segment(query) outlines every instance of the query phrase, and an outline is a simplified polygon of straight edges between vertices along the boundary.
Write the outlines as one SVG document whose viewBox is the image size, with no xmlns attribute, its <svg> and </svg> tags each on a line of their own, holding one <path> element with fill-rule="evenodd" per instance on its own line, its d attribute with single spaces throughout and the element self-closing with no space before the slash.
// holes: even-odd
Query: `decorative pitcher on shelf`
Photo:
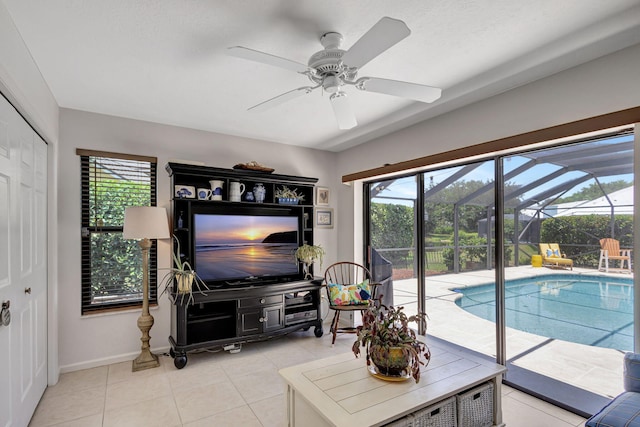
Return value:
<svg viewBox="0 0 640 427">
<path fill-rule="evenodd" d="M 240 202 L 242 194 L 245 192 L 245 185 L 242 183 L 236 181 L 232 181 L 230 182 L 229 191 L 229 200 L 233 202 Z"/>
<path fill-rule="evenodd" d="M 212 194 L 211 199 L 214 200 L 222 200 L 222 196 L 224 181 L 220 180 L 211 180 L 209 181 L 211 188 Z"/>
<path fill-rule="evenodd" d="M 266 194 L 266 190 L 263 184 L 261 183 L 256 183 L 254 187 L 253 188 L 253 193 L 256 203 L 263 203 L 265 199 Z"/>
</svg>

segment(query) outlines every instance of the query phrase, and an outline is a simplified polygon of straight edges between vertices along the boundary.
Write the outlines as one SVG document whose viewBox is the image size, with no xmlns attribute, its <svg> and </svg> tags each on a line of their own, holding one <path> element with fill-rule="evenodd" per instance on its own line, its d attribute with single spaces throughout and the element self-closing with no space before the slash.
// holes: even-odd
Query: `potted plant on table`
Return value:
<svg viewBox="0 0 640 427">
<path fill-rule="evenodd" d="M 187 305 L 194 302 L 193 293 L 195 291 L 205 295 L 204 290 L 210 290 L 204 282 L 192 268 L 190 264 L 186 261 L 181 261 L 180 242 L 174 234 L 173 238 L 176 243 L 175 251 L 173 254 L 174 267 L 170 268 L 161 281 L 161 286 L 162 290 L 161 295 L 166 292 L 174 303 L 180 298 L 180 304 L 185 303 L 185 297 Z"/>
<path fill-rule="evenodd" d="M 369 306 L 363 313 L 362 319 L 363 324 L 356 328 L 357 337 L 351 349 L 357 358 L 360 354 L 360 347 L 365 347 L 367 367 L 375 376 L 385 379 L 406 379 L 412 376 L 418 384 L 420 377 L 420 366 L 428 364 L 431 354 L 426 344 L 418 339 L 415 332 L 408 325 L 412 322 L 421 323 L 426 327 L 426 321 L 427 317 L 425 313 L 408 316 L 403 311 L 403 307 L 384 306 L 378 298 L 375 302 L 371 301 Z M 420 360 L 423 355 L 424 361 Z"/>
<path fill-rule="evenodd" d="M 295 257 L 303 263 L 303 267 L 305 275 L 304 278 L 307 279 L 312 279 L 313 277 L 310 272 L 310 268 L 315 262 L 317 259 L 320 263 L 320 269 L 325 252 L 323 248 L 319 245 L 311 245 L 305 244 L 297 248 L 295 252 Z"/>
</svg>

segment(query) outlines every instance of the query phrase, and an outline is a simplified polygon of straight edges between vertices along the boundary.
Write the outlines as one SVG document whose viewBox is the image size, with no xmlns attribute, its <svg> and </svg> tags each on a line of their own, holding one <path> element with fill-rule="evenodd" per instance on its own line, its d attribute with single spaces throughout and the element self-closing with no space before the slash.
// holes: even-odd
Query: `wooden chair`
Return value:
<svg viewBox="0 0 640 427">
<path fill-rule="evenodd" d="M 566 254 L 562 253 L 557 243 L 540 243 L 539 245 L 540 253 L 544 266 L 551 267 L 569 267 L 572 271 L 573 267 L 573 259 L 566 258 Z"/>
<path fill-rule="evenodd" d="M 631 249 L 621 249 L 618 240 L 611 238 L 604 238 L 599 241 L 601 246 L 598 270 L 607 272 L 614 268 L 609 265 L 609 260 L 616 261 L 620 261 L 620 268 L 614 269 L 617 271 L 630 273 L 632 272 L 631 265 Z M 627 266 L 625 269 L 625 262 L 626 261 Z"/>
<path fill-rule="evenodd" d="M 338 262 L 329 266 L 325 271 L 324 282 L 327 292 L 329 304 L 329 308 L 334 311 L 334 316 L 332 321 L 330 331 L 333 333 L 332 346 L 335 342 L 337 333 L 356 333 L 356 327 L 339 327 L 340 315 L 343 312 L 353 312 L 358 311 L 362 313 L 369 305 L 369 301 L 372 301 L 376 296 L 376 289 L 378 284 L 372 283 L 371 274 L 367 268 L 359 264 L 351 262 Z M 335 296 L 338 291 L 350 292 L 351 300 L 338 300 Z M 362 299 L 360 295 L 362 290 L 368 295 L 368 299 Z M 335 292 L 332 298 L 332 290 Z"/>
</svg>

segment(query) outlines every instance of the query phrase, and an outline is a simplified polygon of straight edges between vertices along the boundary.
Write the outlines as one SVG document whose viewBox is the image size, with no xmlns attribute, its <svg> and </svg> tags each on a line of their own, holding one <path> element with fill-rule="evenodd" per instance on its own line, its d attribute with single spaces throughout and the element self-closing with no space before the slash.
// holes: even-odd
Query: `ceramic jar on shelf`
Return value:
<svg viewBox="0 0 640 427">
<path fill-rule="evenodd" d="M 231 181 L 229 187 L 229 200 L 233 202 L 240 202 L 242 196 L 245 191 L 245 184 L 241 183 L 237 181 Z"/>
<path fill-rule="evenodd" d="M 263 203 L 265 199 L 266 195 L 266 189 L 262 183 L 256 183 L 253 188 L 253 193 L 255 200 L 256 203 Z"/>
<path fill-rule="evenodd" d="M 210 184 L 212 193 L 211 198 L 213 200 L 222 200 L 224 181 L 220 180 L 210 180 L 209 182 Z"/>
</svg>

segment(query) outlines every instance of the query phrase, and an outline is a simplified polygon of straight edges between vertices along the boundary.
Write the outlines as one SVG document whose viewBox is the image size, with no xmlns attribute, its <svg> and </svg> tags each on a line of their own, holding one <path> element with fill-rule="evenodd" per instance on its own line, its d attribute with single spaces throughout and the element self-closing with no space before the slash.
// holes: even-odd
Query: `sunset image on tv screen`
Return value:
<svg viewBox="0 0 640 427">
<path fill-rule="evenodd" d="M 298 218 L 290 216 L 228 215 L 210 214 L 195 214 L 194 219 L 196 255 L 195 266 L 198 275 L 205 281 L 229 280 L 256 277 L 289 275 L 298 273 L 298 265 L 294 253 L 298 246 Z"/>
</svg>

